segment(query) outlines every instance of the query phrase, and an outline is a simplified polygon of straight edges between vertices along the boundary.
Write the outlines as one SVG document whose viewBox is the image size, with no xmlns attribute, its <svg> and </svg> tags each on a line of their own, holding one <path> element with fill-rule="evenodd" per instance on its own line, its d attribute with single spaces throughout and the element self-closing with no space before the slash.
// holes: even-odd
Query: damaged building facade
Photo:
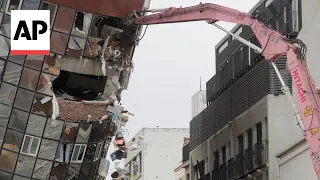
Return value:
<svg viewBox="0 0 320 180">
<path fill-rule="evenodd" d="M 75 1 L 57 0 L 1 0 L 0 13 L 0 71 L 1 75 L 0 88 L 0 180 L 14 179 L 18 180 L 33 179 L 55 179 L 59 180 L 68 179 L 93 179 L 101 175 L 100 171 L 106 171 L 102 165 L 112 138 L 127 121 L 131 113 L 121 106 L 121 92 L 127 89 L 131 72 L 134 67 L 132 58 L 136 44 L 135 39 L 140 35 L 141 27 L 127 23 L 125 18 L 128 13 L 148 7 L 149 1 L 139 0 L 132 2 L 121 0 L 116 2 L 108 0 L 98 0 L 93 3 L 88 1 L 80 0 Z M 10 11 L 19 9 L 27 10 L 50 10 L 51 26 L 51 56 L 10 56 Z M 122 148 L 124 152 L 127 148 Z"/>
</svg>

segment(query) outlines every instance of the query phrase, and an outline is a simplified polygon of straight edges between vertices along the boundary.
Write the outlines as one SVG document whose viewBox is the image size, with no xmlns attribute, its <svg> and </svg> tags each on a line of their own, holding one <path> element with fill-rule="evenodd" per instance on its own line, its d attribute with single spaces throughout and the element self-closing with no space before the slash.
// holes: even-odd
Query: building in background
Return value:
<svg viewBox="0 0 320 180">
<path fill-rule="evenodd" d="M 206 92 L 205 90 L 201 90 L 199 91 L 195 94 L 194 94 L 191 99 L 192 103 L 191 101 L 191 105 L 192 111 L 191 109 L 192 115 L 191 113 L 192 118 L 193 118 L 199 114 L 203 110 L 207 107 L 206 96 Z"/>
<path fill-rule="evenodd" d="M 164 180 L 173 179 L 175 178 L 175 174 L 174 170 L 177 162 L 181 161 L 182 152 L 181 152 L 184 142 L 184 138 L 189 136 L 189 129 L 180 128 L 143 128 L 128 142 L 128 146 L 137 145 L 137 148 L 132 149 L 128 151 L 127 156 L 125 160 L 125 172 L 130 173 L 130 177 L 129 180 L 133 180 L 137 179 L 142 180 L 148 180 L 153 179 Z"/>
<path fill-rule="evenodd" d="M 191 180 L 190 177 L 190 167 L 189 152 L 189 148 L 190 138 L 185 138 L 185 140 L 182 149 L 182 159 L 179 163 L 177 167 L 176 166 L 174 170 L 176 174 L 176 180 Z"/>
<path fill-rule="evenodd" d="M 121 0 L 115 2 L 108 0 L 87 1 L 83 0 L 72 1 L 60 0 L 2 0 L 0 10 L 0 71 L 1 75 L 0 88 L 0 180 L 19 179 L 93 179 L 100 174 L 98 166 L 104 160 L 111 138 L 121 126 L 125 124 L 128 119 L 123 107 L 117 105 L 121 100 L 121 92 L 127 88 L 133 64 L 132 59 L 136 43 L 134 39 L 140 34 L 141 26 L 127 24 L 124 17 L 135 10 L 141 10 L 149 5 L 149 1 L 139 0 L 132 2 Z M 10 11 L 18 9 L 27 10 L 50 10 L 51 16 L 51 56 L 9 56 L 10 46 Z M 100 57 L 101 53 L 105 57 Z"/>
<path fill-rule="evenodd" d="M 272 67 L 259 55 L 227 34 L 216 47 L 216 74 L 207 82 L 206 93 L 208 107 L 204 110 L 190 122 L 190 163 L 192 180 L 202 179 L 206 180 L 213 179 L 255 179 L 260 180 L 277 179 L 277 167 L 278 159 L 274 156 L 290 142 L 298 137 L 302 137 L 302 131 L 295 123 L 292 110 L 281 90 L 281 85 Z M 272 28 L 284 34 L 289 38 L 296 38 L 301 29 L 303 19 L 302 12 L 309 14 L 307 10 L 301 10 L 311 5 L 304 5 L 311 3 L 298 0 L 285 1 L 277 0 L 262 0 L 249 12 L 253 14 L 259 14 L 260 20 Z M 256 45 L 260 46 L 250 27 L 240 25 L 236 25 L 231 31 L 250 41 Z M 292 86 L 291 76 L 286 68 L 286 56 L 279 59 L 276 63 L 290 90 Z M 308 55 L 315 53 L 309 51 L 307 56 L 310 62 L 317 62 Z M 309 48 L 315 48 L 313 44 L 303 39 Z M 318 65 L 309 65 L 310 69 Z M 307 37 L 314 38 L 316 34 Z M 296 179 L 292 175 L 289 179 Z M 313 7 L 317 4 L 314 0 Z M 316 59 L 317 55 L 312 57 Z"/>
</svg>

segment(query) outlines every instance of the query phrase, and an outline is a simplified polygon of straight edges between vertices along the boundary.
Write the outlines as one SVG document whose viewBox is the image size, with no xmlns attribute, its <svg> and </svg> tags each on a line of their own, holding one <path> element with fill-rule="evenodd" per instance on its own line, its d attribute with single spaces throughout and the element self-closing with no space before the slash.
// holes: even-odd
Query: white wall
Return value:
<svg viewBox="0 0 320 180">
<path fill-rule="evenodd" d="M 189 129 L 181 128 L 143 128 L 140 132 L 135 135 L 136 139 L 143 134 L 144 138 L 138 150 L 128 152 L 128 157 L 125 162 L 126 164 L 139 153 L 142 152 L 142 175 L 138 180 L 148 180 L 152 179 L 163 180 L 169 180 L 175 178 L 175 174 L 174 170 L 177 162 L 181 161 L 182 157 L 182 150 L 184 137 L 189 137 Z"/>
<path fill-rule="evenodd" d="M 154 179 L 161 180 L 167 180 L 174 179 L 175 175 L 173 170 L 175 167 L 177 162 L 181 161 L 182 155 L 183 137 L 189 137 L 189 129 L 176 129 L 157 128 L 153 129 L 144 129 L 144 139 L 143 162 L 144 166 L 143 173 L 143 180 L 150 180 Z"/>
<path fill-rule="evenodd" d="M 279 170 L 280 180 L 296 180 L 294 179 L 301 180 L 299 179 L 313 180 L 317 179 L 317 176 L 314 170 L 311 159 L 310 160 L 308 145 L 306 141 L 305 140 L 301 142 L 300 142 L 292 147 L 286 152 L 280 156 L 279 157 Z"/>
<path fill-rule="evenodd" d="M 270 180 L 277 180 L 277 163 L 276 154 L 282 151 L 294 143 L 300 141 L 303 137 L 303 133 L 301 129 L 295 123 L 293 116 L 293 112 L 290 105 L 289 105 L 285 96 L 283 95 L 277 96 L 269 95 L 268 106 L 268 119 L 267 124 L 268 122 L 269 156 L 268 154 L 269 160 L 269 176 Z"/>
<path fill-rule="evenodd" d="M 185 171 L 186 173 L 185 169 L 180 167 L 179 169 L 175 171 L 175 180 L 186 180 L 185 173 L 186 175 Z"/>
</svg>

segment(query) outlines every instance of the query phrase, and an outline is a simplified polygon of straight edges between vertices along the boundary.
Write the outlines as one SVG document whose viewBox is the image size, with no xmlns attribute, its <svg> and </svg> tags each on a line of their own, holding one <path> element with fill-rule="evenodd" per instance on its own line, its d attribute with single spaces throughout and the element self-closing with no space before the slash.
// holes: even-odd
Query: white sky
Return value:
<svg viewBox="0 0 320 180">
<path fill-rule="evenodd" d="M 130 118 L 126 126 L 129 132 L 127 139 L 129 139 L 143 127 L 147 127 L 154 128 L 158 126 L 160 128 L 184 128 L 189 127 L 189 123 L 191 119 L 191 97 L 200 89 L 199 80 L 202 76 L 202 89 L 205 89 L 205 84 L 215 73 L 215 46 L 225 35 L 225 33 L 211 25 L 209 25 L 205 22 L 190 22 L 186 23 L 155 25 L 150 25 L 135 51 L 133 59 L 135 63 L 135 68 L 131 77 L 128 90 L 123 92 L 122 97 L 122 105 L 136 115 Z M 209 0 L 202 3 L 213 3 L 247 12 L 260 0 Z M 183 6 L 183 7 L 200 4 L 201 0 L 151 0 L 150 8 L 178 7 Z M 227 29 L 230 29 L 235 25 L 230 23 L 217 23 Z M 110 148 L 108 154 L 112 153 L 114 149 Z"/>
</svg>

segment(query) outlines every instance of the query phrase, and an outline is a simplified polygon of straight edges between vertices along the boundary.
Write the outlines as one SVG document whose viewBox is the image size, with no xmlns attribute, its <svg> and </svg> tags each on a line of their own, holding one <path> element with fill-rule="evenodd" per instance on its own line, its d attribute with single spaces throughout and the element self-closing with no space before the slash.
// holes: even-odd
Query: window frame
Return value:
<svg viewBox="0 0 320 180">
<path fill-rule="evenodd" d="M 94 155 L 93 161 L 97 161 L 99 159 L 99 155 L 100 155 L 103 148 L 103 142 L 99 142 L 101 143 L 97 143 L 97 145 Z"/>
<path fill-rule="evenodd" d="M 41 138 L 26 134 L 23 139 L 23 140 L 20 152 L 22 154 L 31 156 L 36 157 L 38 153 L 40 146 L 41 142 Z M 34 153 L 30 153 L 31 147 L 34 139 L 38 139 L 39 140 L 37 145 L 36 152 Z M 27 136 L 32 139 L 29 142 L 27 151 L 29 152 L 25 153 L 27 152 L 23 152 L 23 148 L 25 144 L 25 142 Z"/>
<path fill-rule="evenodd" d="M 266 0 L 265 3 L 265 7 L 267 7 L 274 1 L 272 0 Z"/>
<path fill-rule="evenodd" d="M 224 41 L 226 42 L 223 42 L 221 46 L 220 46 L 218 50 L 218 54 L 219 54 L 228 47 L 229 43 L 228 40 L 228 39 Z"/>
<path fill-rule="evenodd" d="M 73 149 L 71 158 L 70 162 L 73 163 L 82 163 L 84 159 L 86 153 L 87 145 L 88 144 L 75 144 Z M 83 145 L 84 147 L 84 152 L 81 159 L 82 160 L 73 160 L 73 158 L 75 154 L 75 150 L 77 146 L 80 146 L 80 149 Z M 79 155 L 78 153 L 77 158 L 78 159 Z"/>
<path fill-rule="evenodd" d="M 51 16 L 50 19 L 50 30 L 52 29 L 55 21 L 56 16 L 58 9 L 59 6 L 56 4 L 51 3 L 44 0 L 42 0 L 39 7 L 39 10 L 43 10 L 42 7 L 43 9 L 43 4 L 48 4 L 49 6 L 51 5 L 55 6 L 53 16 L 51 21 Z M 45 9 L 48 10 L 50 11 L 50 9 Z"/>
<path fill-rule="evenodd" d="M 7 0 L 6 4 L 5 13 L 9 15 L 11 15 L 11 12 L 8 12 L 9 5 L 11 1 L 12 0 Z M 17 11 L 18 10 L 20 10 L 22 6 L 23 0 L 18 0 L 20 1 L 19 4 Z"/>
</svg>

